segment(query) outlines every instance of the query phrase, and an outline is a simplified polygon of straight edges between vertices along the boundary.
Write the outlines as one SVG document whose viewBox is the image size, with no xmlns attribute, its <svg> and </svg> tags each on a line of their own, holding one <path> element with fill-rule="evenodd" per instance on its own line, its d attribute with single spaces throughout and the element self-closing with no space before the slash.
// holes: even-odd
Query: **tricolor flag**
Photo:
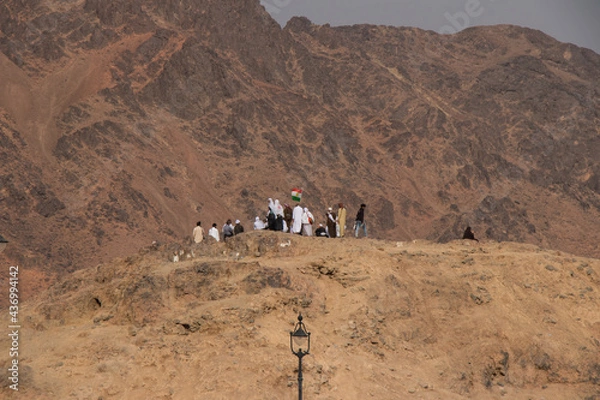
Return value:
<svg viewBox="0 0 600 400">
<path fill-rule="evenodd" d="M 302 197 L 302 190 L 300 189 L 294 188 L 291 193 L 292 199 L 293 201 L 300 202 Z"/>
</svg>

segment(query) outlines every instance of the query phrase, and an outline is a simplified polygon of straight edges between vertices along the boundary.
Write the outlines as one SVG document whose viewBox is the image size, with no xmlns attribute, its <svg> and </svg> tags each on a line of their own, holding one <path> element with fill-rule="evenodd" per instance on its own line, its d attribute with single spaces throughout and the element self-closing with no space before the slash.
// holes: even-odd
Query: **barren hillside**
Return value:
<svg viewBox="0 0 600 400">
<path fill-rule="evenodd" d="M 311 355 L 304 358 L 304 393 L 306 399 L 441 399 L 590 400 L 600 398 L 600 261 L 525 244 L 460 241 L 438 244 L 427 241 L 400 241 L 306 238 L 270 232 L 253 232 L 240 235 L 226 244 L 174 245 L 143 248 L 138 254 L 74 272 L 25 305 L 22 311 L 22 332 L 20 361 L 21 391 L 14 393 L 3 384 L 2 398 L 55 399 L 292 399 L 297 397 L 296 358 L 289 350 L 289 333 L 300 311 L 311 334 Z M 3 334 L 0 347 L 5 349 L 9 339 Z M 174 253 L 181 254 L 181 262 L 170 261 Z"/>
<path fill-rule="evenodd" d="M 265 214 L 267 197 L 287 200 L 292 186 L 305 189 L 305 202 L 321 220 L 326 207 L 346 202 L 351 218 L 361 202 L 367 203 L 372 237 L 399 240 L 425 239 L 443 243 L 459 237 L 466 224 L 474 227 L 480 238 L 533 244 L 585 256 L 599 257 L 600 189 L 599 80 L 600 56 L 591 51 L 555 41 L 541 32 L 510 26 L 480 27 L 447 37 L 417 29 L 361 25 L 349 27 L 318 26 L 303 18 L 293 19 L 283 30 L 261 7 L 258 0 L 159 0 L 4 0 L 0 6 L 0 231 L 11 243 L 5 254 L 10 263 L 25 265 L 35 282 L 127 254 L 154 241 L 183 240 L 199 219 L 206 224 L 239 218 L 248 226 L 255 216 Z"/>
</svg>

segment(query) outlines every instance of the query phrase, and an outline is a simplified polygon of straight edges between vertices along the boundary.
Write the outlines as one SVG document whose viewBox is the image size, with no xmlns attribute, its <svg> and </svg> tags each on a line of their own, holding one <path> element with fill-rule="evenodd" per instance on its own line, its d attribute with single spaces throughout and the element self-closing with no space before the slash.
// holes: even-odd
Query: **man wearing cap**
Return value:
<svg viewBox="0 0 600 400">
<path fill-rule="evenodd" d="M 331 207 L 329 207 L 326 216 L 327 231 L 330 238 L 336 238 L 337 236 L 336 223 L 336 215 L 333 211 Z"/>
<path fill-rule="evenodd" d="M 322 224 L 319 224 L 319 226 L 316 230 L 315 232 L 315 236 L 320 237 L 328 237 L 328 235 L 325 228 Z"/>
<path fill-rule="evenodd" d="M 244 232 L 244 228 L 241 224 L 240 220 L 236 220 L 235 223 L 234 229 L 233 231 L 234 235 L 237 235 Z"/>
</svg>

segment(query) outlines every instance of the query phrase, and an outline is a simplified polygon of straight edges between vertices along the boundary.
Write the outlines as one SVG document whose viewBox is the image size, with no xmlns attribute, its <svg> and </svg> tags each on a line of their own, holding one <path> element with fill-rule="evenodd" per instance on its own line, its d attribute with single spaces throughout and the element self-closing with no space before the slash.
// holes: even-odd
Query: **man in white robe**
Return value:
<svg viewBox="0 0 600 400">
<path fill-rule="evenodd" d="M 214 222 L 212 226 L 209 230 L 208 235 L 215 239 L 218 243 L 220 240 L 220 236 L 219 232 L 217 228 L 217 224 L 215 223 Z"/>
<path fill-rule="evenodd" d="M 300 234 L 302 229 L 302 220 L 303 210 L 302 208 L 299 204 L 294 207 L 292 217 L 293 217 L 292 226 L 292 233 Z"/>
</svg>

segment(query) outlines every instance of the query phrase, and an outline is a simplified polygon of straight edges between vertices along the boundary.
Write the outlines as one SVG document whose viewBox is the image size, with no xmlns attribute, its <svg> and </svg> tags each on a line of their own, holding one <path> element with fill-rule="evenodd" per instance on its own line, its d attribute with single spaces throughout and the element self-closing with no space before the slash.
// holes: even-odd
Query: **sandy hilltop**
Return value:
<svg viewBox="0 0 600 400">
<path fill-rule="evenodd" d="M 148 247 L 131 256 L 74 272 L 23 306 L 20 392 L 14 393 L 3 383 L 2 398 L 53 399 L 290 399 L 297 398 L 297 360 L 289 348 L 289 334 L 300 311 L 312 338 L 310 355 L 304 358 L 304 393 L 306 399 L 443 399 L 590 400 L 600 398 L 600 261 L 524 244 L 456 240 L 442 245 L 423 240 L 405 242 L 350 238 L 338 239 L 312 238 L 257 230 L 237 236 L 228 243 L 189 245 L 176 244 Z M 9 340 L 3 335 L 0 344 L 4 349 Z M 180 262 L 172 262 L 174 253 L 180 256 Z"/>
<path fill-rule="evenodd" d="M 131 253 L 154 240 L 165 242 L 182 240 L 199 219 L 209 224 L 239 218 L 246 223 L 266 211 L 266 198 L 288 199 L 292 187 L 304 188 L 306 203 L 320 220 L 326 208 L 343 201 L 351 213 L 368 203 L 372 237 L 407 241 L 418 238 L 444 243 L 457 237 L 471 224 L 485 240 L 527 243 L 589 257 L 600 258 L 600 143 L 598 139 L 600 120 L 600 56 L 590 50 L 557 41 L 542 32 L 515 26 L 476 27 L 451 36 L 414 28 L 365 25 L 339 27 L 319 26 L 304 18 L 294 18 L 283 28 L 269 16 L 258 0 L 85 0 L 3 0 L 0 5 L 0 172 L 1 233 L 13 244 L 5 252 L 11 262 L 29 266 L 40 281 Z"/>
</svg>

